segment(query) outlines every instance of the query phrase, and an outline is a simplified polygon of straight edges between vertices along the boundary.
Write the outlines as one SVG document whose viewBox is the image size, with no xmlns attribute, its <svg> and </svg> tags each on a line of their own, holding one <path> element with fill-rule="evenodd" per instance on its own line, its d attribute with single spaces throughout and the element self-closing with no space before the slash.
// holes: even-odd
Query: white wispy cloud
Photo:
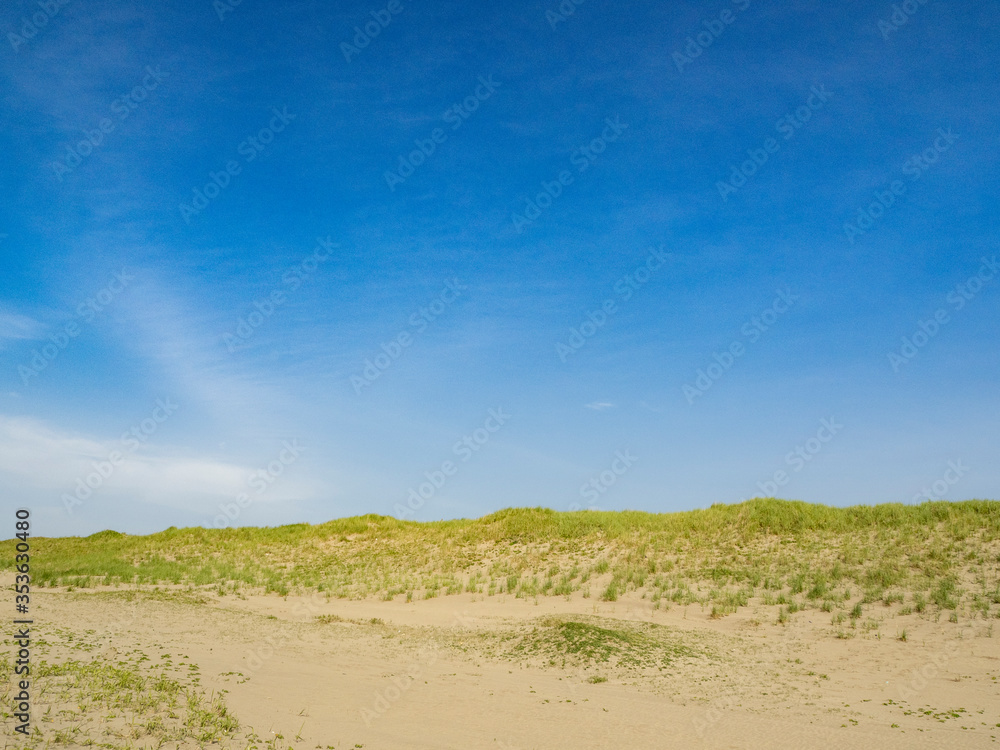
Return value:
<svg viewBox="0 0 1000 750">
<path fill-rule="evenodd" d="M 0 310 L 0 346 L 4 340 L 32 340 L 42 338 L 46 329 L 43 324 L 28 316 Z"/>
<path fill-rule="evenodd" d="M 47 498 L 46 504 L 63 508 L 62 494 L 73 496 L 79 482 L 102 472 L 99 483 L 95 478 L 91 485 L 94 502 L 104 495 L 115 498 L 126 496 L 135 501 L 142 501 L 189 511 L 202 509 L 209 498 L 229 502 L 239 493 L 248 491 L 248 480 L 257 468 L 195 455 L 187 451 L 150 443 L 134 448 L 122 440 L 101 438 L 70 433 L 33 418 L 0 416 L 0 483 L 26 491 L 37 498 Z M 299 499 L 314 496 L 318 489 L 306 478 L 285 475 L 261 496 L 261 501 Z M 109 458 L 114 451 L 121 454 L 123 459 L 113 468 Z"/>
<path fill-rule="evenodd" d="M 585 405 L 585 408 L 591 409 L 597 411 L 602 411 L 610 408 L 614 408 L 615 404 L 608 402 L 592 402 Z"/>
<path fill-rule="evenodd" d="M 211 413 L 225 433 L 252 434 L 273 429 L 272 414 L 287 408 L 288 398 L 270 373 L 229 354 L 221 342 L 222 334 L 236 325 L 233 320 L 220 320 L 210 309 L 199 288 L 172 280 L 151 267 L 141 271 L 133 293 L 123 298 L 120 307 L 123 321 L 129 332 L 127 344 L 147 360 L 155 371 L 167 377 L 185 402 L 194 402 Z"/>
</svg>

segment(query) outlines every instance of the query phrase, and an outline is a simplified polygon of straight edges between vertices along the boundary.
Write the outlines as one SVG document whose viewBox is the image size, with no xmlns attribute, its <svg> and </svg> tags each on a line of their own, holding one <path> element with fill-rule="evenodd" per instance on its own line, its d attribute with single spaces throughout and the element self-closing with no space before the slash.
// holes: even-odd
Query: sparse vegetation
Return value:
<svg viewBox="0 0 1000 750">
<path fill-rule="evenodd" d="M 607 603 L 633 596 L 651 601 L 655 609 L 701 603 L 710 617 L 723 618 L 754 602 L 793 613 L 804 608 L 831 613 L 844 606 L 857 621 L 862 610 L 877 602 L 897 612 L 964 611 L 983 618 L 1000 617 L 1000 503 L 990 501 L 936 502 L 839 508 L 770 499 L 673 514 L 586 512 L 559 513 L 541 508 L 503 510 L 480 519 L 419 523 L 372 515 L 332 521 L 324 524 L 235 529 L 175 528 L 139 538 L 108 531 L 85 538 L 35 539 L 34 584 L 91 590 L 101 586 L 184 586 L 223 597 L 253 591 L 284 595 L 317 591 L 336 598 L 425 599 L 462 594 L 524 598 L 591 596 Z M 0 561 L 10 569 L 12 541 L 0 542 Z M 852 601 L 852 590 L 864 593 Z"/>
<path fill-rule="evenodd" d="M 919 650 L 926 626 L 993 637 L 990 621 L 1000 617 L 1000 503 L 987 502 L 836 508 L 773 500 L 755 501 L 678 514 L 555 512 L 538 508 L 505 510 L 480 519 L 417 524 L 372 515 L 320 524 L 258 529 L 175 529 L 137 538 L 106 531 L 88 538 L 33 539 L 33 583 L 43 590 L 59 586 L 73 598 L 227 608 L 252 594 L 274 597 L 319 593 L 322 599 L 367 599 L 366 604 L 342 604 L 341 614 L 315 614 L 302 624 L 324 638 L 387 641 L 403 652 L 421 645 L 473 660 L 494 659 L 524 668 L 576 669 L 575 684 L 611 682 L 605 693 L 623 684 L 669 682 L 676 689 L 693 673 L 699 681 L 723 679 L 736 642 L 744 649 L 773 629 L 791 642 L 820 625 L 828 639 L 858 639 L 854 646 L 895 639 L 892 649 Z M 152 653 L 101 660 L 70 654 L 40 665 L 39 682 L 58 703 L 77 705 L 41 746 L 100 744 L 111 749 L 219 744 L 277 750 L 278 733 L 264 741 L 240 728 L 220 696 L 199 690 L 197 664 L 174 664 L 169 654 Z M 523 613 L 547 597 L 563 597 L 587 612 L 460 628 L 402 627 L 391 613 L 420 607 L 422 599 L 438 610 L 458 594 L 476 601 L 498 596 Z M 730 618 L 737 622 L 714 622 L 701 634 L 675 626 L 679 620 Z M 112 732 L 95 741 L 86 733 L 103 721 Z M 10 568 L 12 541 L 0 542 L 0 560 Z M 10 659 L 0 662 L 0 678 L 9 677 Z M 239 671 L 230 671 L 237 686 L 250 679 Z M 87 638 L 74 635 L 72 648 L 84 648 Z M 275 614 L 257 615 L 268 624 Z"/>
<path fill-rule="evenodd" d="M 93 745 L 96 738 L 106 748 L 160 747 L 168 742 L 186 746 L 190 744 L 243 744 L 239 723 L 231 713 L 220 695 L 207 695 L 198 687 L 197 666 L 173 661 L 169 655 L 154 661 L 138 650 L 122 656 L 93 655 L 93 643 L 66 630 L 55 630 L 36 642 L 40 658 L 35 670 L 33 683 L 36 699 L 59 710 L 36 724 L 36 732 L 24 747 L 47 746 L 51 743 L 75 746 Z M 0 685 L 11 686 L 13 665 L 7 654 L 0 654 Z M 9 705 L 9 690 L 5 690 L 4 703 Z"/>
<path fill-rule="evenodd" d="M 670 629 L 659 625 L 577 617 L 570 618 L 546 617 L 524 633 L 505 633 L 497 636 L 501 643 L 500 653 L 509 659 L 535 658 L 545 664 L 561 666 L 571 665 L 586 668 L 598 665 L 607 665 L 619 669 L 666 668 L 679 658 L 694 658 L 700 654 L 681 640 L 681 636 Z"/>
</svg>

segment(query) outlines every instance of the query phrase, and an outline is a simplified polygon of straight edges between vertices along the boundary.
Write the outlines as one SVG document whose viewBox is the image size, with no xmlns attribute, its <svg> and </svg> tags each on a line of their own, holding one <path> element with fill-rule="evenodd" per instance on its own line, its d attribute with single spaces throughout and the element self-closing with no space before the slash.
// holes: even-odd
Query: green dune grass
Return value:
<svg viewBox="0 0 1000 750">
<path fill-rule="evenodd" d="M 283 594 L 319 591 L 333 597 L 413 600 L 470 592 L 487 595 L 591 597 L 611 601 L 627 596 L 649 599 L 657 607 L 697 602 L 710 607 L 714 616 L 730 615 L 753 599 L 790 613 L 810 607 L 830 612 L 856 602 L 863 608 L 874 603 L 919 611 L 930 606 L 1000 617 L 1000 501 L 930 502 L 919 505 L 891 504 L 840 508 L 774 499 L 756 500 L 667 515 L 638 512 L 560 512 L 539 508 L 510 508 L 481 518 L 420 523 L 371 514 L 319 524 L 237 529 L 173 528 L 147 536 L 129 536 L 108 530 L 85 538 L 33 538 L 32 555 L 34 586 L 161 585 L 211 586 L 221 594 L 261 591 Z M 14 557 L 13 541 L 0 542 L 0 558 L 9 570 Z"/>
</svg>

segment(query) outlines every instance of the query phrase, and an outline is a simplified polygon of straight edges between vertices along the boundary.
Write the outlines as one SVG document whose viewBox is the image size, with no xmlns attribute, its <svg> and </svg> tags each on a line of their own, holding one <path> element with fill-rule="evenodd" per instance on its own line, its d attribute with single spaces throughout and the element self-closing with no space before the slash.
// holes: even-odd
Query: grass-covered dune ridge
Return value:
<svg viewBox="0 0 1000 750">
<path fill-rule="evenodd" d="M 923 612 L 927 606 L 1000 617 L 1000 501 L 930 502 L 919 505 L 891 504 L 840 508 L 774 499 L 757 499 L 738 504 L 670 514 L 635 512 L 557 512 L 543 508 L 507 509 L 481 518 L 419 523 L 371 514 L 319 524 L 237 529 L 174 528 L 147 536 L 129 536 L 107 531 L 84 538 L 34 538 L 32 561 L 34 585 L 78 586 L 172 583 L 216 587 L 221 594 L 257 587 L 280 593 L 319 591 L 337 597 L 426 598 L 463 592 L 530 597 L 553 595 L 614 599 L 627 595 L 651 600 L 656 607 L 697 601 L 724 616 L 752 599 L 794 611 L 815 606 L 829 612 L 875 601 Z M 13 541 L 4 541 L 0 556 L 9 570 L 13 557 Z"/>
</svg>

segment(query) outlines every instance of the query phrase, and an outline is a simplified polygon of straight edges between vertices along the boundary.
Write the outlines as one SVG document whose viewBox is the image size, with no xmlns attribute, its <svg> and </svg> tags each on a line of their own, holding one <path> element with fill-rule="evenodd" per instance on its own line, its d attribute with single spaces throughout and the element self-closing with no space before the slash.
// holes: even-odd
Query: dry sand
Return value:
<svg viewBox="0 0 1000 750">
<path fill-rule="evenodd" d="M 968 748 L 992 745 L 1000 735 L 1000 649 L 989 619 L 952 623 L 944 617 L 909 615 L 886 620 L 878 631 L 855 630 L 851 639 L 836 639 L 829 615 L 812 609 L 794 614 L 785 626 L 774 622 L 774 609 L 752 604 L 727 617 L 713 620 L 699 604 L 654 611 L 648 601 L 623 599 L 612 603 L 581 598 L 541 597 L 539 601 L 465 594 L 409 603 L 267 595 L 235 597 L 198 592 L 201 602 L 180 594 L 164 598 L 103 593 L 43 589 L 33 592 L 33 614 L 39 627 L 85 633 L 106 659 L 137 648 L 153 657 L 163 650 L 198 664 L 205 691 L 226 691 L 225 700 L 240 721 L 266 739 L 280 734 L 294 748 L 571 750 L 621 748 Z M 551 632 L 552 617 L 578 619 L 605 627 L 643 628 L 642 623 L 658 623 L 657 634 L 691 650 L 663 669 L 617 667 L 612 663 L 575 663 L 515 650 L 528 633 Z M 906 628 L 906 642 L 895 637 Z"/>
</svg>

